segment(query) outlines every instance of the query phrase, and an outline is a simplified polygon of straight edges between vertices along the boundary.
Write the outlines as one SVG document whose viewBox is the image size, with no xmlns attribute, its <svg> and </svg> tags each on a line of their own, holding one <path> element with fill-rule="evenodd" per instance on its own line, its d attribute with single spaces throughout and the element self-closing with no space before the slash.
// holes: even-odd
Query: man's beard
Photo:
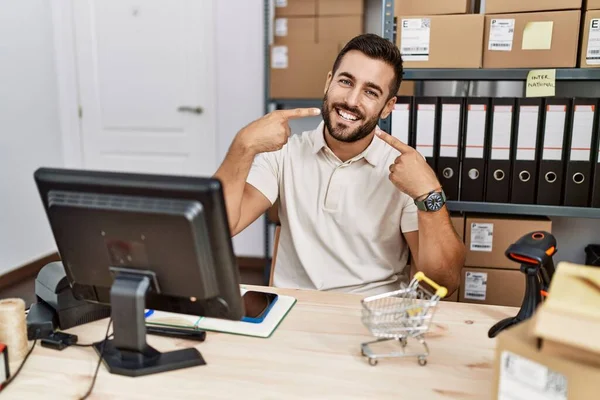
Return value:
<svg viewBox="0 0 600 400">
<path fill-rule="evenodd" d="M 341 103 L 329 104 L 327 95 L 326 93 L 323 100 L 322 115 L 326 127 L 330 135 L 338 141 L 349 143 L 355 142 L 367 136 L 376 128 L 383 109 L 381 110 L 379 114 L 371 118 L 365 120 L 363 115 L 357 108 L 349 106 L 345 103 Z M 334 128 L 331 122 L 331 112 L 337 112 L 336 109 L 340 109 L 352 113 L 364 122 L 352 131 L 346 126 L 338 126 Z"/>
</svg>

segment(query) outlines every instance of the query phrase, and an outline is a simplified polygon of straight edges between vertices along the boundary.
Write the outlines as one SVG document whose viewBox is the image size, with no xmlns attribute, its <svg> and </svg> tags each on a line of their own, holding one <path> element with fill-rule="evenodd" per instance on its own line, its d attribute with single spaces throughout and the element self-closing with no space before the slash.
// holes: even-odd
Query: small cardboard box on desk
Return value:
<svg viewBox="0 0 600 400">
<path fill-rule="evenodd" d="M 547 299 L 538 309 L 534 317 L 499 334 L 497 340 L 495 367 L 495 379 L 493 387 L 493 398 L 498 400 L 553 399 L 599 399 L 598 389 L 600 380 L 600 343 L 597 336 L 600 331 L 600 269 L 596 267 L 581 266 L 568 263 L 560 263 L 557 268 L 549 290 Z"/>
</svg>

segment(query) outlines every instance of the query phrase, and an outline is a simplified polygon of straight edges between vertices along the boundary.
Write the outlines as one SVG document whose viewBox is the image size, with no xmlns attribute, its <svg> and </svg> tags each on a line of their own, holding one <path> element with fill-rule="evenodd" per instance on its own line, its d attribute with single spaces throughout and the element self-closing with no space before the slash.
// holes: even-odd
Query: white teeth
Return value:
<svg viewBox="0 0 600 400">
<path fill-rule="evenodd" d="M 345 112 L 341 110 L 337 110 L 338 114 L 343 118 L 350 121 L 356 121 L 358 118 L 355 116 L 351 114 Z"/>
</svg>

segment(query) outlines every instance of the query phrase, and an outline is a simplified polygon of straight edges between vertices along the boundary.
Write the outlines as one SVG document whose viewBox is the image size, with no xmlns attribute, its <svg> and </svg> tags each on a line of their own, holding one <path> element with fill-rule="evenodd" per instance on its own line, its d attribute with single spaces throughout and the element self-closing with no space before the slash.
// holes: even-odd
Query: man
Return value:
<svg viewBox="0 0 600 400">
<path fill-rule="evenodd" d="M 274 278 L 274 286 L 373 294 L 399 289 L 401 280 L 408 280 L 408 274 L 419 270 L 452 292 L 457 288 L 465 250 L 450 221 L 438 179 L 423 157 L 417 151 L 377 128 L 378 119 L 387 117 L 393 109 L 402 75 L 402 57 L 394 44 L 376 35 L 366 34 L 352 39 L 339 54 L 326 80 L 322 109 L 300 109 L 275 111 L 249 124 L 237 134 L 223 163 L 215 175 L 222 181 L 232 235 L 236 235 L 263 214 L 278 200 L 281 229 Z M 291 136 L 288 120 L 319 115 L 324 119 L 315 130 Z M 413 259 L 411 272 L 406 267 L 410 249 Z"/>
</svg>

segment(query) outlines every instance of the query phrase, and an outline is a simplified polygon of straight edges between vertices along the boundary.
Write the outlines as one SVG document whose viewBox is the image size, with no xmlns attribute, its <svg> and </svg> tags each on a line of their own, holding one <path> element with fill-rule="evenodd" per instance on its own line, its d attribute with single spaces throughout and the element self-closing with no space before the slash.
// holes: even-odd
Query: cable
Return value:
<svg viewBox="0 0 600 400">
<path fill-rule="evenodd" d="M 37 343 L 37 339 L 35 339 L 33 344 L 29 350 L 18 368 L 14 374 L 10 376 L 8 380 L 3 384 L 0 384 L 0 390 L 2 390 L 6 388 L 16 377 L 19 373 L 23 367 L 25 363 L 35 347 Z"/>
<path fill-rule="evenodd" d="M 92 347 L 96 344 L 94 343 L 82 344 L 76 343 L 71 345 L 71 346 L 80 347 Z M 105 340 L 112 338 L 114 335 L 114 333 L 112 333 L 108 335 Z"/>
<path fill-rule="evenodd" d="M 110 327 L 112 323 L 112 317 L 111 317 L 108 324 L 104 340 L 102 341 L 101 348 L 99 356 L 99 359 L 96 368 L 91 384 L 86 394 L 79 400 L 83 400 L 87 398 L 92 392 L 99 370 L 102 360 L 103 355 L 104 353 L 105 345 L 109 337 L 109 333 Z M 79 346 L 83 346 L 85 345 L 81 345 Z"/>
</svg>

